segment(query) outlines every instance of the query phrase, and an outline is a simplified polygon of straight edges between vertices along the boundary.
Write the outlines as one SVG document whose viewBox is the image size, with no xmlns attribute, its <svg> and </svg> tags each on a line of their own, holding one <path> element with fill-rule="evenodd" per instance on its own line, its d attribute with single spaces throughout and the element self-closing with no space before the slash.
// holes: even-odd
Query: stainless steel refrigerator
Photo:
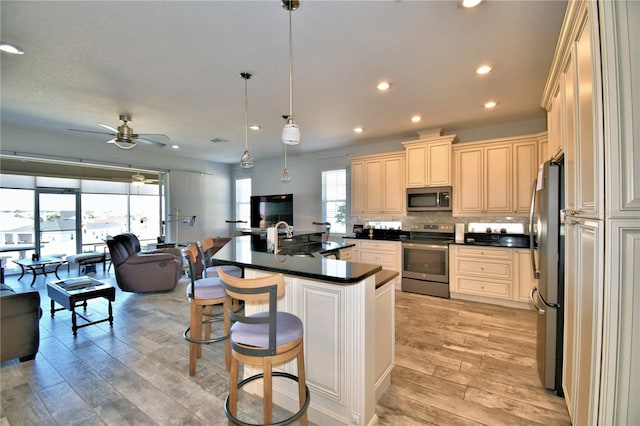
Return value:
<svg viewBox="0 0 640 426">
<path fill-rule="evenodd" d="M 562 395 L 562 373 L 564 306 L 564 236 L 562 230 L 561 211 L 564 207 L 563 163 L 547 161 L 542 165 L 534 184 L 530 214 L 530 244 L 533 274 L 538 280 L 537 286 L 531 288 L 530 301 L 538 311 L 537 324 L 537 365 L 542 384 L 548 389 L 555 391 L 558 395 Z"/>
</svg>

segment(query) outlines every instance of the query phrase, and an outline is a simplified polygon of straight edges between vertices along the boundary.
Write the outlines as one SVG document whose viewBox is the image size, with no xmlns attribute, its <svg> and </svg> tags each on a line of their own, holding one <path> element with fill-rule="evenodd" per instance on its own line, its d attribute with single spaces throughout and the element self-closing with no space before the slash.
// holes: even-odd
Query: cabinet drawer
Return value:
<svg viewBox="0 0 640 426">
<path fill-rule="evenodd" d="M 365 251 L 361 250 L 359 254 L 359 262 L 373 264 L 391 268 L 392 269 L 396 269 L 395 255 L 392 253 L 385 253 L 377 251 Z"/>
<path fill-rule="evenodd" d="M 395 245 L 400 243 L 391 242 L 371 241 L 358 241 L 360 250 L 373 250 L 393 252 L 395 251 Z"/>
<path fill-rule="evenodd" d="M 504 282 L 481 280 L 464 277 L 456 277 L 458 291 L 465 293 L 473 294 L 481 296 L 486 296 L 498 298 L 509 299 L 511 298 L 511 287 L 509 282 Z"/>
<path fill-rule="evenodd" d="M 457 245 L 456 248 L 456 255 L 459 257 L 478 257 L 484 259 L 511 260 L 511 249 L 507 248 L 486 247 L 470 246 L 465 246 Z"/>
<path fill-rule="evenodd" d="M 462 275 L 472 275 L 480 277 L 497 278 L 499 279 L 512 280 L 512 266 L 511 262 L 498 262 L 494 263 L 475 260 L 462 259 L 458 258 L 456 261 L 456 273 Z"/>
</svg>

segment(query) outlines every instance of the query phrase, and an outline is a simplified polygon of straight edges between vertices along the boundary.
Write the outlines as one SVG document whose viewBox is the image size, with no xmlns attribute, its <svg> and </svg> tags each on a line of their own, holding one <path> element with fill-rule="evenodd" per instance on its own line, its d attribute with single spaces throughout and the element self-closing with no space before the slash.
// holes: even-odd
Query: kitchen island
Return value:
<svg viewBox="0 0 640 426">
<path fill-rule="evenodd" d="M 254 236 L 236 237 L 213 256 L 213 264 L 229 264 L 244 267 L 247 279 L 277 272 L 285 274 L 285 295 L 278 303 L 278 309 L 297 315 L 304 323 L 306 379 L 311 393 L 311 401 L 308 411 L 309 420 L 317 424 L 343 424 L 366 425 L 376 423 L 375 404 L 390 383 L 390 374 L 395 362 L 394 330 L 395 324 L 394 308 L 395 298 L 393 279 L 398 273 L 381 270 L 381 266 L 317 257 L 302 257 L 261 252 Z M 273 381 L 274 402 L 291 411 L 298 411 L 297 384 L 285 381 Z M 243 388 L 255 394 L 262 394 L 261 382 L 253 382 Z M 281 371 L 296 374 L 295 360 L 277 367 Z M 264 306 L 247 304 L 244 309 L 249 313 L 267 310 Z M 245 377 L 257 372 L 247 367 L 244 371 Z"/>
</svg>

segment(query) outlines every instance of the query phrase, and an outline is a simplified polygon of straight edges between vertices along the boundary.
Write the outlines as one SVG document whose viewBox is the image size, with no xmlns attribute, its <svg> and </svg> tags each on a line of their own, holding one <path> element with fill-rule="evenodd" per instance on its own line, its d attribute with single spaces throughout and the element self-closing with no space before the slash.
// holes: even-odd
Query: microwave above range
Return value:
<svg viewBox="0 0 640 426">
<path fill-rule="evenodd" d="M 410 212 L 447 211 L 452 211 L 452 186 L 446 186 L 443 187 L 407 188 L 407 211 Z"/>
</svg>

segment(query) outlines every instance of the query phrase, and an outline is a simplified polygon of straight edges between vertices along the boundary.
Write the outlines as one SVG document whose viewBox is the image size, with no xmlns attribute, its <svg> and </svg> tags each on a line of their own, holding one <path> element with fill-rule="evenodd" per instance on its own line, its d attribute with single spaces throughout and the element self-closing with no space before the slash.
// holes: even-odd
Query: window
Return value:
<svg viewBox="0 0 640 426">
<path fill-rule="evenodd" d="M 0 200 L 2 200 L 0 211 L 0 234 L 1 260 L 7 273 L 14 273 L 19 271 L 19 266 L 10 261 L 17 259 L 22 259 L 31 256 L 35 247 L 35 241 L 34 218 L 35 214 L 34 203 L 34 191 L 29 189 L 0 188 Z"/>
<path fill-rule="evenodd" d="M 236 206 L 235 215 L 235 219 L 247 222 L 245 223 L 240 223 L 236 224 L 236 228 L 248 228 L 250 223 L 250 208 L 251 186 L 251 178 L 240 178 L 235 180 L 235 200 Z"/>
<path fill-rule="evenodd" d="M 336 170 L 322 171 L 322 220 L 331 224 L 331 233 L 346 234 L 346 169 L 338 169 Z"/>
</svg>

